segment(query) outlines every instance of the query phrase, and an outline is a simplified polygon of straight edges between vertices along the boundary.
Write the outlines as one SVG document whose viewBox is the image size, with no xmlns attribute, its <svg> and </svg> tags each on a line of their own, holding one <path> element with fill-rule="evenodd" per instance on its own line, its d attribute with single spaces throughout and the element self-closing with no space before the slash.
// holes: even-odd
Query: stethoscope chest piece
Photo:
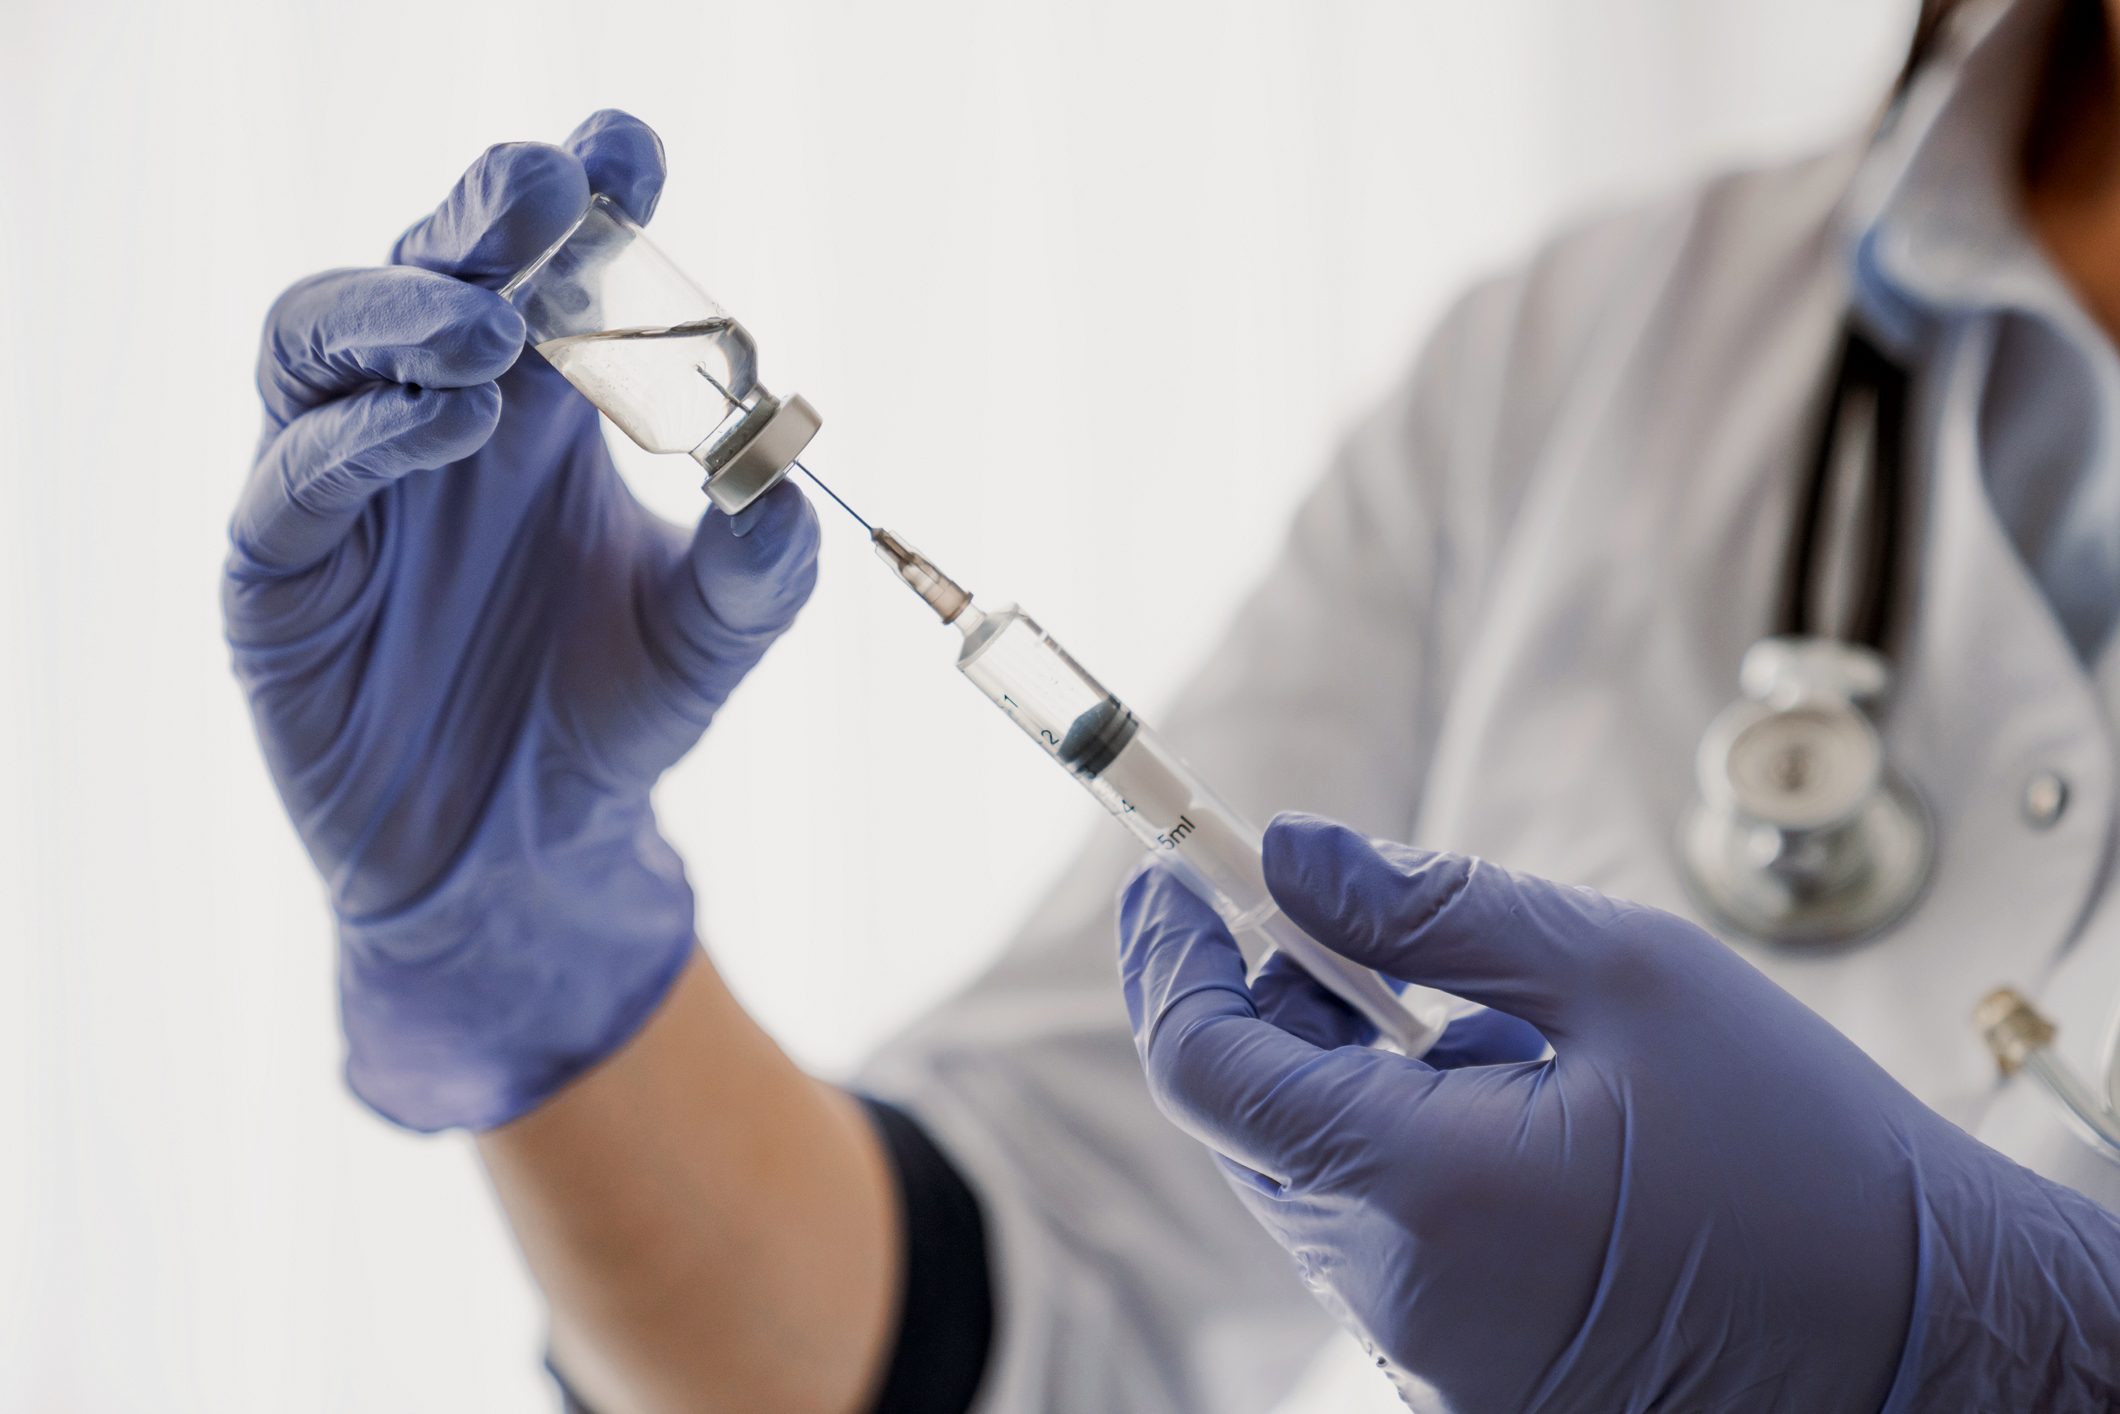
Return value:
<svg viewBox="0 0 2120 1414">
<path fill-rule="evenodd" d="M 1917 791 L 1892 767 L 1872 712 L 1891 684 L 1884 648 L 1894 624 L 1905 470 L 1909 378 L 1850 323 L 1845 336 L 1803 491 L 1770 637 L 1752 644 L 1740 667 L 1741 698 L 1713 719 L 1696 754 L 1697 798 L 1679 823 L 1677 849 L 1687 885 L 1706 918 L 1736 938 L 1797 948 L 1847 945 L 1882 933 L 1911 911 L 1927 884 L 1934 857 L 1934 825 Z M 1975 1020 L 2004 1078 L 2024 1070 L 2053 1095 L 2103 1156 L 2120 1163 L 2120 1033 L 2106 1043 L 2104 1092 L 2081 1076 L 2055 1046 L 2055 1028 L 2015 991 L 2001 987 L 1981 1002 Z M 1836 560 L 1826 549 L 1836 509 L 1844 501 L 1857 511 L 1837 536 L 1850 569 L 1831 624 L 1819 571 Z M 1836 496 L 1835 470 L 1868 471 L 1866 496 Z M 2065 788 L 2055 781 L 2043 799 L 2027 799 L 2036 823 L 2052 821 Z M 1846 423 L 1867 435 L 1867 458 L 1839 456 Z"/>
<path fill-rule="evenodd" d="M 1700 797 L 1681 823 L 1679 849 L 1696 898 L 1721 926 L 1756 941 L 1826 947 L 1855 942 L 1888 928 L 1917 901 L 1929 875 L 1933 851 L 1929 816 L 1911 786 L 1890 767 L 1876 727 L 1861 704 L 1883 695 L 1889 677 L 1882 657 L 1867 648 L 1837 639 L 1774 636 L 1752 646 L 1740 671 L 1744 697 L 1717 716 L 1701 742 L 1696 764 Z"/>
</svg>

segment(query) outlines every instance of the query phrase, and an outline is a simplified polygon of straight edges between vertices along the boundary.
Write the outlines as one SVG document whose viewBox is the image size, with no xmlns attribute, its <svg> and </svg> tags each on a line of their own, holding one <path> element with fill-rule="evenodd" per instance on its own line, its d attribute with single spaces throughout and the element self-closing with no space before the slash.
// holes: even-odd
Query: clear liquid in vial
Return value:
<svg viewBox="0 0 2120 1414">
<path fill-rule="evenodd" d="M 722 318 L 662 328 L 633 328 L 562 337 L 538 344 L 535 349 L 642 448 L 651 452 L 702 454 L 737 424 L 756 396 L 756 347 L 747 332 L 733 320 Z"/>
</svg>

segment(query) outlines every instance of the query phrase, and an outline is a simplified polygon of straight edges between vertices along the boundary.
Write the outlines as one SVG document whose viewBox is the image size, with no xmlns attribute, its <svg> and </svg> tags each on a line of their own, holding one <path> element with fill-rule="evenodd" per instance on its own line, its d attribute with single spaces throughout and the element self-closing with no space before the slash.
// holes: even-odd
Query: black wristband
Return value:
<svg viewBox="0 0 2120 1414">
<path fill-rule="evenodd" d="M 972 1404 L 990 1353 L 995 1318 L 983 1216 L 972 1189 L 917 1122 L 897 1107 L 865 1095 L 864 1102 L 891 1158 L 901 1202 L 905 1260 L 895 1345 L 873 1414 L 963 1414 Z"/>
<path fill-rule="evenodd" d="M 991 1347 L 994 1311 L 983 1218 L 973 1191 L 917 1122 L 895 1106 L 861 1095 L 890 1159 L 900 1200 L 905 1267 L 899 1295 L 899 1320 L 892 1355 L 873 1409 L 874 1414 L 966 1414 L 976 1393 Z M 559 1386 L 566 1414 L 594 1414 L 574 1392 L 548 1354 L 546 1366 Z"/>
</svg>

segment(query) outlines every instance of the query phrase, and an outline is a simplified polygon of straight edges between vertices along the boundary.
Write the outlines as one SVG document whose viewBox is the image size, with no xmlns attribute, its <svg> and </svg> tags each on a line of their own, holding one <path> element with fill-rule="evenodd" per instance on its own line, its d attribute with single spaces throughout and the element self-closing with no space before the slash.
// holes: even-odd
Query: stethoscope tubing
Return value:
<svg viewBox="0 0 2120 1414">
<path fill-rule="evenodd" d="M 1831 373 L 1827 403 L 1802 488 L 1772 623 L 1775 636 L 1835 641 L 1866 649 L 1887 664 L 1902 589 L 1908 494 L 1906 431 L 1912 381 L 1907 371 L 1862 333 L 1851 316 L 1845 323 Z M 2120 1164 L 2120 1015 L 2116 1015 L 2101 1048 L 2103 1087 L 2094 1086 L 2053 1047 L 2055 1027 L 2012 989 L 1993 992 L 1976 1012 L 1976 1021 L 2006 1081 L 2022 1071 L 2053 1098 L 2079 1133 L 2107 1160 Z M 1825 542 L 1836 506 L 1846 504 L 1863 519 L 1849 527 L 1852 573 L 1839 624 L 1825 624 L 1819 580 L 1828 552 Z M 1867 417 L 1867 453 L 1856 471 L 1867 478 L 1854 497 L 1837 494 L 1842 448 L 1862 417 Z M 1769 936 L 1768 943 L 1792 941 Z"/>
</svg>

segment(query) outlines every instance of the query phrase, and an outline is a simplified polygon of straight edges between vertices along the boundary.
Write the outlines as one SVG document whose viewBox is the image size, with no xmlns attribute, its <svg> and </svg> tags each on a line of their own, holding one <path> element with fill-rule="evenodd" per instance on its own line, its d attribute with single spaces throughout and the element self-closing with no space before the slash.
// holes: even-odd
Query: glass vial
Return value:
<svg viewBox="0 0 2120 1414">
<path fill-rule="evenodd" d="M 638 445 L 651 453 L 691 455 L 706 472 L 703 490 L 716 506 L 733 515 L 781 480 L 822 424 L 819 416 L 800 395 L 776 396 L 758 381 L 756 345 L 747 331 L 648 240 L 642 228 L 606 197 L 598 195 L 573 229 L 511 279 L 501 292 L 524 318 L 533 347 Z"/>
</svg>

